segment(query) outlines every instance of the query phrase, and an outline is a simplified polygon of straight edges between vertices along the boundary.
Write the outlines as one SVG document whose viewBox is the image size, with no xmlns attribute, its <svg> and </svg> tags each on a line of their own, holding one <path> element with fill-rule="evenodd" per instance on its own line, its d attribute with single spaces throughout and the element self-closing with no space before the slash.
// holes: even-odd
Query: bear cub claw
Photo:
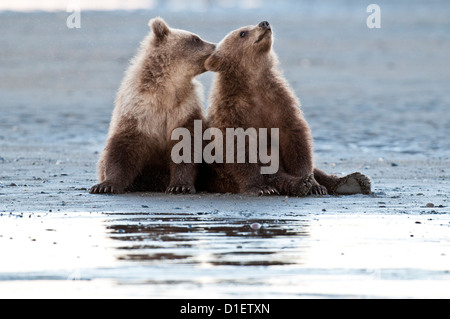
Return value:
<svg viewBox="0 0 450 319">
<path fill-rule="evenodd" d="M 325 187 L 321 185 L 315 185 L 313 186 L 312 186 L 310 191 L 309 194 L 312 195 L 328 195 L 328 191 L 327 191 L 326 187 Z"/>
<path fill-rule="evenodd" d="M 248 187 L 245 193 L 250 195 L 257 196 L 277 195 L 279 195 L 279 193 L 277 189 L 271 186 L 261 185 L 263 186 L 254 186 Z"/>
<path fill-rule="evenodd" d="M 166 190 L 166 193 L 169 194 L 195 194 L 196 192 L 196 190 L 194 186 L 190 184 L 178 184 L 174 185 L 170 185 Z"/>
<path fill-rule="evenodd" d="M 119 185 L 115 184 L 106 181 L 104 182 L 93 186 L 89 189 L 89 193 L 94 194 L 122 194 L 125 192 L 124 187 Z"/>
</svg>

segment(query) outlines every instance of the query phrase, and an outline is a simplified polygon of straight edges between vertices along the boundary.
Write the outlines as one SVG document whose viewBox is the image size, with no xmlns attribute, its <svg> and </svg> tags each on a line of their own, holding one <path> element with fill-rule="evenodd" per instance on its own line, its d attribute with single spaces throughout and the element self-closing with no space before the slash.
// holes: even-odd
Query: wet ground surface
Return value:
<svg viewBox="0 0 450 319">
<path fill-rule="evenodd" d="M 0 268 L 0 291 L 2 297 L 127 297 L 172 298 L 406 298 L 437 298 L 448 297 L 448 286 L 450 282 L 450 223 L 446 214 L 400 214 L 396 215 L 376 214 L 304 214 L 298 213 L 274 214 L 182 212 L 167 213 L 84 213 L 3 215 L 0 219 L 0 251 L 3 258 Z"/>
</svg>

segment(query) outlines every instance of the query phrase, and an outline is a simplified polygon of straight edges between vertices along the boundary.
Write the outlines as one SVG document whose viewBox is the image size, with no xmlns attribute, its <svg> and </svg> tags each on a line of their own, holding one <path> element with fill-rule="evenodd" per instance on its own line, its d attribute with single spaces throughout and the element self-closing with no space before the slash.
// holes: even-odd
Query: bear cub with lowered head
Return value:
<svg viewBox="0 0 450 319">
<path fill-rule="evenodd" d="M 204 41 L 195 34 L 185 31 L 171 28 L 159 17 L 148 22 L 152 32 L 142 41 L 141 46 L 125 75 L 117 95 L 106 145 L 98 164 L 98 184 L 90 188 L 90 193 L 100 194 L 105 193 L 123 193 L 127 191 L 166 191 L 170 193 L 194 193 L 198 169 L 194 162 L 175 164 L 171 159 L 171 150 L 175 142 L 171 140 L 172 131 L 176 128 L 186 128 L 193 133 L 194 120 L 203 120 L 202 86 L 193 78 L 206 71 L 204 64 L 206 60 L 214 51 L 216 45 Z"/>
<path fill-rule="evenodd" d="M 261 174 L 261 163 L 222 163 L 213 165 L 207 182 L 209 191 L 220 192 L 245 193 L 259 195 L 267 195 L 278 193 L 294 196 L 305 196 L 309 194 L 353 194 L 357 193 L 370 194 L 370 179 L 359 172 L 341 178 L 327 174 L 313 166 L 313 145 L 310 129 L 299 107 L 300 103 L 278 69 L 278 59 L 272 48 L 273 39 L 272 28 L 266 20 L 258 25 L 244 27 L 230 33 L 217 45 L 217 49 L 206 61 L 206 69 L 217 72 L 211 95 L 207 118 L 208 126 L 218 128 L 224 132 L 228 128 L 256 129 L 265 128 L 279 128 L 279 170 L 274 174 Z M 246 159 L 249 158 L 247 141 Z"/>
</svg>

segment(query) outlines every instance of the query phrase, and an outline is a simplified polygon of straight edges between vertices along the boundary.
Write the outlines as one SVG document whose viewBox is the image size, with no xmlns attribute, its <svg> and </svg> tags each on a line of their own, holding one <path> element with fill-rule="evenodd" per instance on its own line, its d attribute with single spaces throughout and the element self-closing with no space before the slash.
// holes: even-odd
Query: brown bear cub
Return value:
<svg viewBox="0 0 450 319">
<path fill-rule="evenodd" d="M 172 131 L 176 128 L 186 128 L 193 133 L 194 120 L 200 120 L 204 122 L 201 85 L 193 78 L 206 71 L 204 62 L 214 52 L 215 44 L 209 43 L 192 33 L 185 31 L 171 28 L 159 17 L 148 22 L 152 31 L 142 42 L 139 50 L 126 73 L 117 95 L 106 145 L 98 164 L 98 184 L 91 188 L 89 192 L 94 194 L 113 193 L 118 194 L 127 191 L 166 191 L 170 193 L 194 193 L 198 169 L 195 162 L 175 164 L 171 159 L 171 149 L 176 142 L 171 139 Z"/>
<path fill-rule="evenodd" d="M 314 167 L 313 158 L 313 142 L 309 126 L 304 117 L 298 100 L 278 69 L 278 59 L 272 48 L 273 38 L 272 29 L 268 22 L 262 22 L 258 25 L 243 27 L 228 34 L 217 46 L 216 50 L 206 61 L 206 68 L 217 73 L 210 98 L 207 120 L 208 126 L 218 128 L 223 132 L 228 128 L 258 129 L 263 128 L 278 128 L 279 170 L 274 174 L 262 174 L 260 169 L 263 165 L 260 161 L 253 163 L 223 163 L 213 164 L 207 186 L 210 191 L 268 195 L 276 193 L 294 196 L 305 196 L 309 194 L 353 194 L 357 193 L 370 194 L 370 179 L 358 172 L 342 178 L 329 175 Z M 250 158 L 246 148 L 246 159 Z"/>
</svg>

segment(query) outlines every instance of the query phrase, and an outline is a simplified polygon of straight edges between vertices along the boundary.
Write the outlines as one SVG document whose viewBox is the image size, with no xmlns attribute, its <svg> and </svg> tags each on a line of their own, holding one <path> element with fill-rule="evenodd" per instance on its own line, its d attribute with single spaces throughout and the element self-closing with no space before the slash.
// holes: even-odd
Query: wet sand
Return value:
<svg viewBox="0 0 450 319">
<path fill-rule="evenodd" d="M 450 280 L 449 184 L 450 151 L 449 84 L 450 23 L 438 7 L 432 6 L 402 15 L 404 7 L 387 7 L 383 12 L 382 29 L 372 31 L 365 26 L 366 13 L 342 12 L 337 16 L 243 11 L 236 14 L 138 12 L 82 13 L 82 29 L 66 28 L 67 13 L 0 13 L 0 28 L 5 31 L 0 38 L 0 285 L 0 297 L 26 297 L 279 298 L 448 298 Z M 176 196 L 148 193 L 107 196 L 90 195 L 86 190 L 95 183 L 95 166 L 105 141 L 115 93 L 128 63 L 147 31 L 147 20 L 156 15 L 162 15 L 172 26 L 192 30 L 208 40 L 218 42 L 229 30 L 268 19 L 274 27 L 276 36 L 275 48 L 286 76 L 300 98 L 315 139 L 316 165 L 339 176 L 359 170 L 372 178 L 374 195 L 289 198 L 279 196 L 259 198 L 236 195 L 201 194 Z M 200 77 L 207 95 L 213 74 L 208 73 Z"/>
</svg>

